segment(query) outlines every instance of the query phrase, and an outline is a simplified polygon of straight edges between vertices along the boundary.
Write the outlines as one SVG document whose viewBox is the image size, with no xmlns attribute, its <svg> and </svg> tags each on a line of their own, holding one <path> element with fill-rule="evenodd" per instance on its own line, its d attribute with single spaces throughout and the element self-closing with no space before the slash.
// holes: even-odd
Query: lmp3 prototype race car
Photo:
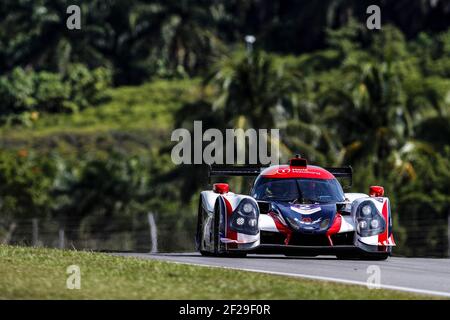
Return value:
<svg viewBox="0 0 450 320">
<path fill-rule="evenodd" d="M 306 160 L 297 156 L 289 161 L 289 165 L 279 165 L 267 167 L 247 166 L 210 166 L 209 175 L 222 177 L 233 176 L 256 176 L 249 195 L 235 194 L 229 190 L 229 185 L 225 183 L 215 183 L 212 190 L 202 191 L 199 202 L 196 241 L 197 249 L 204 256 L 215 256 L 243 257 L 248 253 L 274 253 L 297 256 L 335 255 L 341 259 L 357 259 L 384 260 L 389 257 L 395 244 L 392 232 L 392 221 L 389 198 L 384 197 L 384 187 L 375 186 L 369 187 L 369 195 L 362 193 L 344 193 L 341 183 L 336 179 L 349 179 L 351 186 L 352 167 L 328 168 L 308 165 Z"/>
</svg>

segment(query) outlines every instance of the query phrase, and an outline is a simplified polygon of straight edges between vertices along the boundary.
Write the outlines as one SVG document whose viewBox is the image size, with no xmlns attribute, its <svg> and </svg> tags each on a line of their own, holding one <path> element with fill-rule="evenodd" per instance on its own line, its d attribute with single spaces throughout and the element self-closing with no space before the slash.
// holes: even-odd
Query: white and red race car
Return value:
<svg viewBox="0 0 450 320">
<path fill-rule="evenodd" d="M 210 166 L 210 176 L 256 176 L 249 195 L 237 194 L 230 192 L 228 183 L 215 183 L 212 190 L 202 191 L 199 202 L 196 241 L 197 248 L 203 255 L 226 256 L 244 256 L 248 253 L 281 253 L 291 256 L 335 255 L 339 258 L 355 258 L 383 260 L 389 257 L 395 244 L 392 232 L 392 221 L 389 198 L 384 197 L 384 188 L 377 186 L 370 187 L 369 195 L 362 193 L 344 193 L 342 186 L 336 178 L 352 178 L 352 167 L 332 168 L 324 168 L 308 165 L 306 160 L 298 156 L 290 160 L 289 165 L 278 165 L 265 168 L 254 166 Z"/>
</svg>

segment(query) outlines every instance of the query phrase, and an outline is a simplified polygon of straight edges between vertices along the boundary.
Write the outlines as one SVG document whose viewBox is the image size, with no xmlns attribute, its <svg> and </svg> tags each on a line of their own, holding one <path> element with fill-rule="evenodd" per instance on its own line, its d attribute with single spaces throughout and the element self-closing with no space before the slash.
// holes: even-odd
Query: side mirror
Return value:
<svg viewBox="0 0 450 320">
<path fill-rule="evenodd" d="M 222 194 L 230 192 L 229 191 L 229 185 L 226 183 L 215 183 L 213 186 L 213 191 L 216 193 Z"/>
<path fill-rule="evenodd" d="M 372 197 L 383 197 L 384 195 L 384 188 L 381 186 L 370 186 L 369 192 L 369 196 Z"/>
</svg>

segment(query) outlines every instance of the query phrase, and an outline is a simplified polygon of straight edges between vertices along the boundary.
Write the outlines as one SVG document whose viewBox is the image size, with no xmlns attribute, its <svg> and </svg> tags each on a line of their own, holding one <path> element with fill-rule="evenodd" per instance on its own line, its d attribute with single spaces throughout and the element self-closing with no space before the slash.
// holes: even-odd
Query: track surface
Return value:
<svg viewBox="0 0 450 320">
<path fill-rule="evenodd" d="M 338 260 L 333 257 L 320 256 L 312 258 L 298 257 L 286 257 L 282 255 L 249 255 L 245 258 L 225 258 L 203 257 L 196 253 L 163 253 L 155 254 L 133 253 L 119 253 L 123 256 L 130 256 L 147 259 L 152 259 L 205 266 L 220 267 L 306 278 L 333 281 L 351 284 L 367 285 L 367 279 L 371 275 L 369 266 L 378 266 L 380 271 L 381 288 L 391 289 L 450 297 L 450 259 L 406 258 L 392 257 L 385 261 Z"/>
</svg>

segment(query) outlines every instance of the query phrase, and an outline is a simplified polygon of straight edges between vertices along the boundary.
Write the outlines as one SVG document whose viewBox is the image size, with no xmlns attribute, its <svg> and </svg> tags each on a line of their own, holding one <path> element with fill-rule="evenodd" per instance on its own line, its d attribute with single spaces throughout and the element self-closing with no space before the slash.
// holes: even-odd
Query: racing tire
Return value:
<svg viewBox="0 0 450 320">
<path fill-rule="evenodd" d="M 216 256 L 220 256 L 220 211 L 218 207 L 218 202 L 217 200 L 214 209 L 213 233 L 213 245 L 214 251 L 213 255 Z"/>
<path fill-rule="evenodd" d="M 219 241 L 218 222 L 216 225 L 217 218 L 216 220 L 217 215 L 215 211 L 213 226 L 213 230 L 212 234 L 213 238 L 213 252 L 209 251 L 201 250 L 199 250 L 201 255 L 207 257 L 222 257 L 229 256 L 228 253 L 220 253 L 219 250 Z M 201 237 L 201 241 L 203 241 L 202 236 L 199 237 Z M 203 223 L 203 218 L 202 221 Z"/>
<path fill-rule="evenodd" d="M 215 255 L 212 253 L 207 251 L 201 250 L 200 249 L 200 254 L 205 257 L 212 257 Z"/>
<path fill-rule="evenodd" d="M 214 252 L 210 256 L 218 257 L 235 258 L 242 258 L 246 257 L 247 253 L 245 252 L 238 252 L 222 251 L 220 245 L 220 217 L 219 202 L 216 202 L 214 210 L 213 234 L 214 248 Z"/>
<path fill-rule="evenodd" d="M 387 260 L 390 255 L 389 253 L 380 253 L 376 254 L 337 254 L 336 256 L 338 260 L 358 260 L 377 261 L 382 261 Z"/>
<path fill-rule="evenodd" d="M 224 252 L 226 253 L 222 253 L 218 256 L 224 257 L 231 258 L 244 258 L 248 255 L 247 254 L 246 252 Z"/>
<path fill-rule="evenodd" d="M 248 253 L 240 251 L 233 252 L 227 251 L 229 252 L 221 252 L 220 243 L 220 211 L 218 207 L 219 205 L 217 201 L 214 210 L 213 226 L 212 231 L 213 247 L 213 251 L 199 250 L 202 256 L 209 257 L 216 257 L 239 258 L 245 258 Z M 203 230 L 203 224 L 202 226 L 204 220 L 202 208 L 200 202 L 199 213 L 199 219 L 198 226 L 199 230 Z M 201 249 L 201 244 L 203 240 L 202 237 L 203 237 L 201 231 L 198 235 L 200 246 Z"/>
<path fill-rule="evenodd" d="M 198 211 L 197 226 L 196 243 L 197 249 L 200 253 L 202 256 L 206 256 L 209 257 L 214 255 L 213 253 L 201 249 L 204 240 L 203 237 L 203 226 L 204 220 L 202 202 L 202 201 L 200 197 Z"/>
<path fill-rule="evenodd" d="M 384 254 L 379 254 L 363 256 L 362 260 L 363 259 L 365 260 L 378 261 L 383 261 L 388 259 L 390 255 L 389 253 L 382 253 Z"/>
<path fill-rule="evenodd" d="M 212 243 L 213 250 L 211 251 L 199 250 L 201 255 L 207 257 L 217 257 L 224 256 L 224 253 L 220 253 L 219 246 L 220 248 L 219 237 L 219 236 L 220 213 L 218 207 L 218 202 L 216 202 L 214 209 L 214 215 L 212 227 L 212 239 L 213 245 Z M 199 208 L 199 218 L 201 222 L 198 223 L 199 227 L 203 228 L 202 224 L 203 224 L 204 219 L 203 215 L 203 211 Z M 200 241 L 203 241 L 203 235 L 201 234 L 199 235 Z M 201 248 L 201 244 L 200 247 L 198 248 Z"/>
</svg>

